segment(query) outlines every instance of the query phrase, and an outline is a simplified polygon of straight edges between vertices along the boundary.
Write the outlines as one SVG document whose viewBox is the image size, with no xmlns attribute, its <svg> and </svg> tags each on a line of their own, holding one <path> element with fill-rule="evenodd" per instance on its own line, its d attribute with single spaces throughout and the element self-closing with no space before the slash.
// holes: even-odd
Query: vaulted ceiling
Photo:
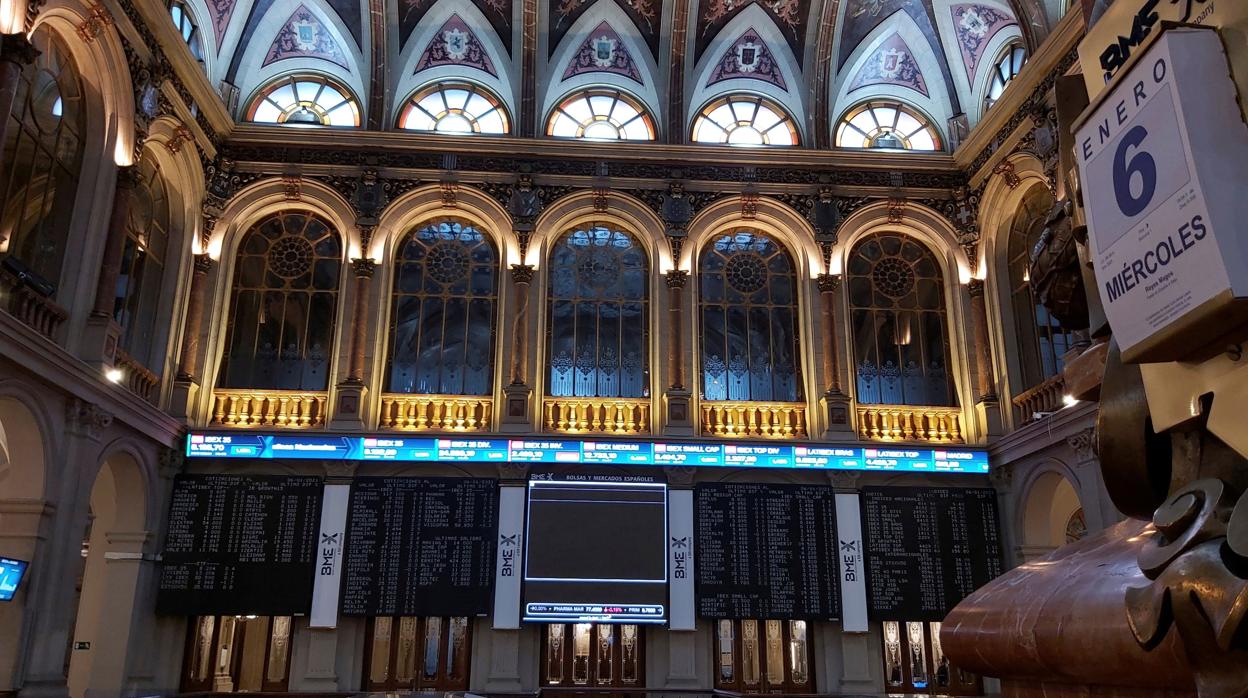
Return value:
<svg viewBox="0 0 1248 698">
<path fill-rule="evenodd" d="M 609 85 L 631 93 L 654 115 L 662 141 L 685 142 L 694 116 L 708 102 L 726 93 L 744 91 L 771 98 L 793 114 L 804 144 L 826 146 L 839 115 L 867 99 L 884 98 L 904 101 L 923 113 L 947 136 L 948 119 L 964 113 L 972 126 L 979 118 L 993 63 L 1009 44 L 1021 42 L 1032 49 L 1058 20 L 1068 0 L 364 0 L 184 0 L 198 21 L 209 79 L 227 94 L 237 91 L 236 114 L 242 114 L 255 91 L 279 76 L 315 72 L 332 78 L 358 95 L 368 128 L 394 128 L 397 111 L 411 92 L 436 81 L 468 78 L 499 95 L 520 135 L 541 134 L 547 114 L 569 93 L 588 86 Z"/>
</svg>

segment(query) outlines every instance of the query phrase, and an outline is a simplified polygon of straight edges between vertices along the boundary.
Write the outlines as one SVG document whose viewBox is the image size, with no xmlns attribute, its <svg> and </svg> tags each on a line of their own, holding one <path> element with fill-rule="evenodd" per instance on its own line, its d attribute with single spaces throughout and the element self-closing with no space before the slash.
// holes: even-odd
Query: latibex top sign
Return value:
<svg viewBox="0 0 1248 698">
<path fill-rule="evenodd" d="M 1237 299 L 1248 299 L 1248 198 L 1241 189 L 1248 156 L 1248 129 L 1242 120 L 1220 40 L 1213 30 L 1182 28 L 1168 30 L 1090 112 L 1076 132 L 1076 152 L 1084 191 L 1098 290 L 1125 361 L 1168 361 L 1183 358 L 1219 333 L 1233 328 Z"/>
</svg>

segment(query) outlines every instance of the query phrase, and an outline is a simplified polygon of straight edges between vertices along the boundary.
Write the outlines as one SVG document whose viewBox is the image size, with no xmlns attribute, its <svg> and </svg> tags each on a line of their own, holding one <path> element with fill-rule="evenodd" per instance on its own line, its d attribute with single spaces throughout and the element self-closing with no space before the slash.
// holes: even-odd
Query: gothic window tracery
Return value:
<svg viewBox="0 0 1248 698">
<path fill-rule="evenodd" d="M 940 136 L 928 119 L 910 106 L 894 101 L 874 101 L 861 104 L 853 108 L 843 116 L 836 130 L 836 147 L 848 148 L 900 149 L 922 151 L 936 151 L 942 148 Z"/>
<path fill-rule="evenodd" d="M 322 391 L 327 389 L 332 356 L 342 258 L 341 241 L 331 224 L 315 214 L 299 211 L 283 211 L 263 219 L 245 234 L 238 249 L 229 308 L 226 345 L 217 382 L 220 388 Z"/>
<path fill-rule="evenodd" d="M 637 100 L 619 90 L 605 89 L 594 89 L 573 94 L 566 98 L 552 111 L 547 123 L 547 134 L 556 137 L 596 140 L 627 140 L 654 141 L 656 134 L 653 118 Z"/>
<path fill-rule="evenodd" d="M 497 294 L 498 254 L 491 240 L 470 224 L 454 220 L 442 220 L 417 227 L 400 243 L 395 262 L 387 385 L 388 392 L 454 395 L 489 395 L 492 391 Z"/>
<path fill-rule="evenodd" d="M 713 238 L 704 249 L 699 262 L 702 392 L 703 400 L 764 401 L 795 402 L 803 399 L 800 365 L 797 284 L 796 269 L 792 258 L 780 243 L 764 233 L 744 229 Z"/>
<path fill-rule="evenodd" d="M 1026 60 L 1026 52 L 1021 43 L 1014 43 L 1006 48 L 994 66 L 992 76 L 984 102 L 984 111 L 988 110 L 1000 99 L 1009 83 L 1020 73 Z"/>
<path fill-rule="evenodd" d="M 61 40 L 48 30 L 40 28 L 31 35 L 30 41 L 40 53 L 33 63 L 23 68 L 17 81 L 13 107 L 5 134 L 3 169 L 0 173 L 4 204 L 0 214 L 0 253 L 6 253 L 5 266 L 35 276 L 40 289 L 52 294 L 59 282 L 82 168 L 86 122 L 81 79 L 70 53 Z"/>
<path fill-rule="evenodd" d="M 566 232 L 553 246 L 550 258 L 548 299 L 548 395 L 555 397 L 605 397 L 641 398 L 649 396 L 649 264 L 647 253 L 633 235 L 604 224 L 595 224 Z"/>
<path fill-rule="evenodd" d="M 361 122 L 358 100 L 346 87 L 334 83 L 322 75 L 289 75 L 274 80 L 259 91 L 246 112 L 248 122 L 313 126 L 359 127 Z"/>
<path fill-rule="evenodd" d="M 915 240 L 897 233 L 875 233 L 859 241 L 851 252 L 846 265 L 847 295 L 850 311 L 858 402 L 868 404 L 952 406 L 957 404 L 951 372 L 945 294 L 940 266 L 932 252 Z"/>
<path fill-rule="evenodd" d="M 481 86 L 472 83 L 440 82 L 417 91 L 409 98 L 399 118 L 399 129 L 458 134 L 485 134 L 500 135 L 509 133 L 509 119 L 505 108 L 498 97 Z"/>
<path fill-rule="evenodd" d="M 746 146 L 754 145 L 787 146 L 797 145 L 799 140 L 796 124 L 783 108 L 771 101 L 754 95 L 744 94 L 733 94 L 715 100 L 702 109 L 693 124 L 692 141 L 699 143 L 739 145 Z"/>
</svg>

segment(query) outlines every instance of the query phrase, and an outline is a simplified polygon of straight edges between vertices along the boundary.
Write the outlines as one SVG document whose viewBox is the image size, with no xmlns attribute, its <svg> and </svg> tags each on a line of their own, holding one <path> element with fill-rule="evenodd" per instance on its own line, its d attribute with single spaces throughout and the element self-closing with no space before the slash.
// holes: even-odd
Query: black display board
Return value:
<svg viewBox="0 0 1248 698">
<path fill-rule="evenodd" d="M 186 475 L 176 478 L 171 501 L 160 584 L 157 597 L 157 612 L 181 615 L 291 615 L 308 613 L 311 603 L 324 481 L 320 477 L 244 475 Z"/>
<path fill-rule="evenodd" d="M 832 488 L 816 486 L 717 483 L 700 485 L 695 489 L 695 513 L 696 533 L 695 556 L 696 589 L 699 615 L 709 618 L 838 619 L 841 612 L 837 550 L 835 496 Z"/>
<path fill-rule="evenodd" d="M 345 616 L 466 616 L 486 614 L 490 608 L 494 576 L 495 545 L 498 534 L 498 487 L 495 479 L 465 478 L 361 477 L 354 478 L 349 504 L 341 610 Z"/>
<path fill-rule="evenodd" d="M 861 494 L 869 612 L 873 620 L 940 621 L 965 597 L 1003 572 L 996 494 L 991 488 L 932 488 L 866 487 Z"/>
</svg>

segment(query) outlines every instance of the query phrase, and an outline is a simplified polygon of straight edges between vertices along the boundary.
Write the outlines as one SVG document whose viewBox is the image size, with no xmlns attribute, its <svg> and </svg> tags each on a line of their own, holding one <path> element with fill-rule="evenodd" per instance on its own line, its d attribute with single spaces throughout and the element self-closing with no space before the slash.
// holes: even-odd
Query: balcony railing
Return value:
<svg viewBox="0 0 1248 698">
<path fill-rule="evenodd" d="M 1065 387 L 1063 375 L 1059 373 L 1015 397 L 1012 401 L 1015 409 L 1016 425 L 1021 426 L 1031 422 L 1036 414 L 1056 411 L 1063 406 Z"/>
<path fill-rule="evenodd" d="M 19 279 L 5 269 L 0 268 L 0 300 L 9 313 L 21 322 L 50 340 L 55 341 L 56 332 L 68 317 L 68 313 L 50 299 L 32 290 Z"/>
<path fill-rule="evenodd" d="M 150 403 L 154 403 L 159 382 L 159 377 L 121 349 L 117 349 L 114 360 L 115 367 L 122 371 L 122 384 L 131 392 L 142 399 Z"/>
<path fill-rule="evenodd" d="M 326 418 L 327 393 L 265 390 L 228 390 L 218 389 L 213 392 L 214 400 L 212 424 L 233 427 L 248 427 L 265 426 L 283 428 L 307 428 L 324 426 Z"/>
<path fill-rule="evenodd" d="M 419 395 L 386 393 L 381 398 L 380 428 L 413 431 L 438 431 L 457 432 L 484 431 L 490 428 L 493 405 L 492 399 L 487 397 L 466 396 Z"/>
<path fill-rule="evenodd" d="M 551 397 L 544 400 L 543 421 L 544 431 L 573 433 L 644 434 L 650 431 L 651 400 L 647 399 L 631 399 Z"/>
<path fill-rule="evenodd" d="M 723 437 L 778 438 L 807 437 L 806 403 L 783 403 L 704 401 L 701 406 L 703 435 Z"/>
<path fill-rule="evenodd" d="M 857 410 L 857 424 L 859 436 L 864 439 L 882 441 L 902 441 L 944 443 L 964 443 L 961 408 L 894 405 L 858 405 Z"/>
</svg>

